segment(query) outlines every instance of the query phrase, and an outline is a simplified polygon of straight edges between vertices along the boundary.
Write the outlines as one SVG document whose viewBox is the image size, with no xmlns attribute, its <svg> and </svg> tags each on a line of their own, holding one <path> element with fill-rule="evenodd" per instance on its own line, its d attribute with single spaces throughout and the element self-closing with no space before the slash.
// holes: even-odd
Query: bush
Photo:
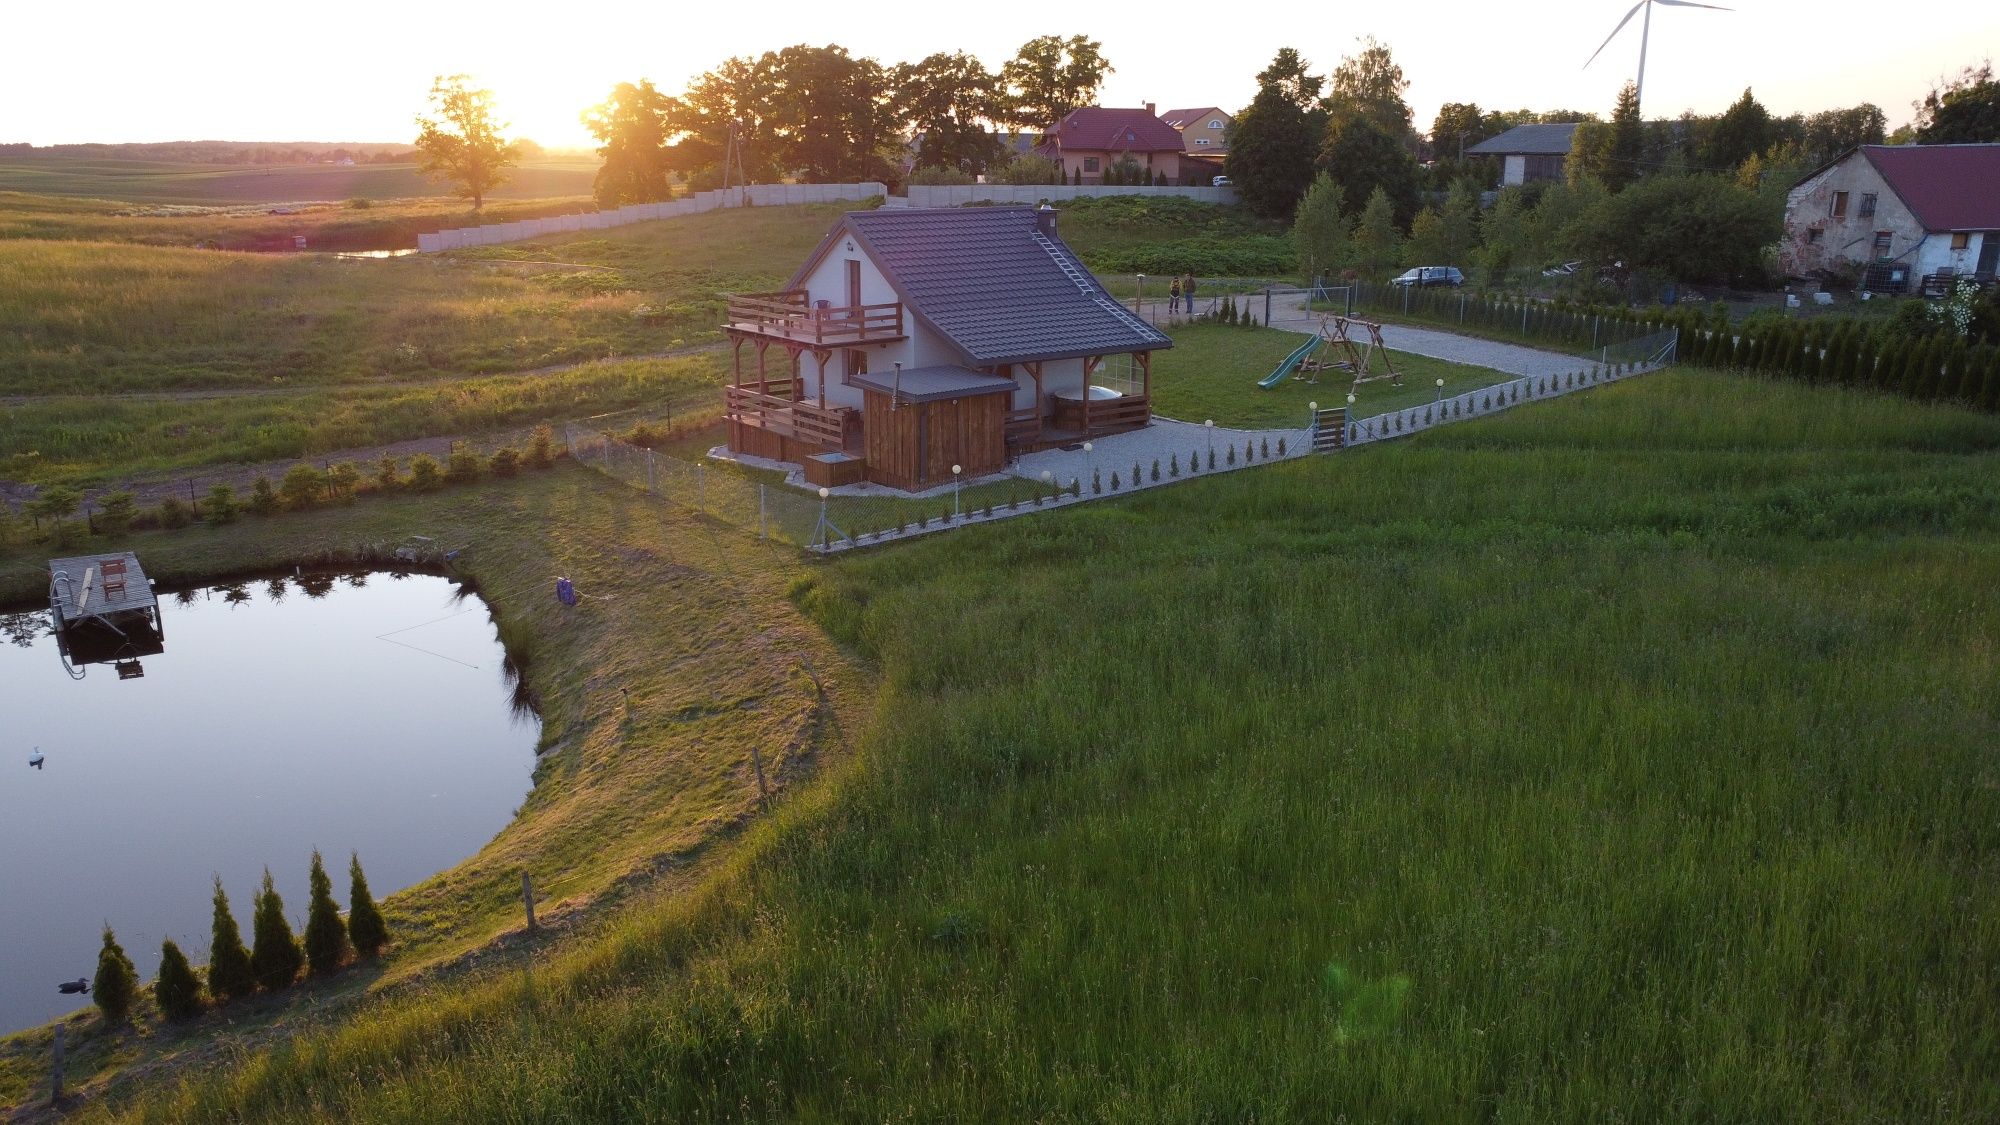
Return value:
<svg viewBox="0 0 2000 1125">
<path fill-rule="evenodd" d="M 533 432 L 526 464 L 535 469 L 546 469 L 553 463 L 553 436 L 550 427 L 546 425 L 539 425 Z"/>
<path fill-rule="evenodd" d="M 488 468 L 495 477 L 510 478 L 518 473 L 520 466 L 520 455 L 510 447 L 503 447 L 495 452 L 490 458 Z"/>
<path fill-rule="evenodd" d="M 970 185 L 976 182 L 974 177 L 958 168 L 935 165 L 928 165 L 914 170 L 908 180 L 908 184 L 923 186 Z"/>
<path fill-rule="evenodd" d="M 136 500 L 130 491 L 119 491 L 102 496 L 99 501 L 101 509 L 98 519 L 100 530 L 109 536 L 122 534 L 130 528 L 136 515 Z"/>
<path fill-rule="evenodd" d="M 232 915 L 222 882 L 218 875 L 215 880 L 213 902 L 212 939 L 207 976 L 209 994 L 219 1002 L 244 997 L 254 991 L 256 983 L 248 950 L 244 947 L 237 924 Z"/>
<path fill-rule="evenodd" d="M 332 466 L 327 479 L 329 490 L 333 497 L 343 502 L 351 502 L 355 496 L 361 477 L 361 473 L 358 467 L 350 461 L 344 461 Z"/>
<path fill-rule="evenodd" d="M 1154 482 L 1158 482 L 1162 479 L 1161 468 L 1156 458 L 1152 463 L 1150 480 Z"/>
<path fill-rule="evenodd" d="M 260 476 L 254 481 L 250 506 L 251 510 L 261 516 L 268 516 L 278 511 L 280 507 L 280 500 L 268 479 Z"/>
<path fill-rule="evenodd" d="M 92 984 L 92 999 L 110 1024 L 119 1024 L 127 1020 L 137 989 L 136 968 L 118 943 L 111 928 L 107 924 L 102 933 L 103 942 Z"/>
<path fill-rule="evenodd" d="M 315 976 L 324 976 L 338 969 L 349 953 L 349 937 L 336 904 L 331 896 L 331 882 L 325 871 L 321 855 L 315 848 L 311 858 L 309 912 L 304 937 L 304 949 L 310 973 Z"/>
<path fill-rule="evenodd" d="M 155 999 L 162 1012 L 168 1019 L 178 1021 L 187 1019 L 199 1013 L 202 1007 L 199 980 L 183 953 L 171 939 L 164 939 L 160 967 L 154 986 Z"/>
<path fill-rule="evenodd" d="M 233 522 L 238 513 L 238 506 L 235 500 L 233 489 L 225 484 L 218 484 L 211 488 L 207 501 L 205 518 L 210 525 L 219 526 Z"/>
<path fill-rule="evenodd" d="M 376 463 L 375 479 L 378 488 L 383 491 L 394 491 L 399 485 L 400 481 L 397 461 L 393 455 L 383 454 Z"/>
<path fill-rule="evenodd" d="M 419 454 L 411 458 L 409 484 L 415 491 L 426 492 L 434 490 L 442 485 L 444 478 L 443 471 L 436 459 L 427 454 Z"/>
<path fill-rule="evenodd" d="M 477 480 L 482 470 L 482 460 L 477 452 L 468 446 L 455 449 L 449 455 L 445 472 L 445 480 L 455 484 L 469 483 Z"/>
<path fill-rule="evenodd" d="M 326 486 L 326 475 L 317 467 L 303 463 L 294 466 L 286 472 L 279 486 L 279 492 L 287 509 L 297 511 L 307 510 L 317 505 L 323 497 Z"/>
<path fill-rule="evenodd" d="M 282 899 L 276 890 L 270 872 L 266 867 L 261 891 L 257 898 L 253 924 L 254 943 L 250 957 L 251 970 L 258 984 L 267 991 L 276 991 L 289 986 L 296 980 L 304 960 L 303 952 L 284 915 Z"/>
<path fill-rule="evenodd" d="M 1020 155 L 1003 165 L 988 170 L 987 176 L 988 182 L 1012 185 L 1038 185 L 1059 184 L 1063 182 L 1063 175 L 1060 163 L 1049 157 L 1031 153 Z"/>
<path fill-rule="evenodd" d="M 158 518 L 161 526 L 170 529 L 183 528 L 191 522 L 192 516 L 188 506 L 175 498 L 169 497 L 162 499 L 158 509 Z"/>
</svg>

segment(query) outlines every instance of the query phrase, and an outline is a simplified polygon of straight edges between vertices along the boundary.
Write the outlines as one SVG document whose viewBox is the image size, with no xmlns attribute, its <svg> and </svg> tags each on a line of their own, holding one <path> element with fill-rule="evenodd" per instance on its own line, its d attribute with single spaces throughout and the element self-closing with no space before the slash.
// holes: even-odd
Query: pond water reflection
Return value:
<svg viewBox="0 0 2000 1125">
<path fill-rule="evenodd" d="M 0 618 L 0 1033 L 31 1026 L 87 1002 L 56 993 L 57 982 L 93 974 L 102 925 L 109 921 L 146 980 L 156 969 L 162 937 L 172 937 L 197 964 L 207 960 L 213 875 L 221 875 L 247 941 L 253 894 L 268 864 L 296 924 L 304 918 L 309 852 L 321 849 L 345 907 L 347 854 L 358 850 L 377 897 L 416 882 L 469 856 L 505 824 L 530 786 L 538 723 L 517 692 L 485 603 L 445 577 L 377 573 L 277 578 L 162 595 L 165 651 L 145 657 L 143 677 L 122 680 L 112 665 L 87 665 L 80 680 L 63 663 L 43 612 Z"/>
</svg>

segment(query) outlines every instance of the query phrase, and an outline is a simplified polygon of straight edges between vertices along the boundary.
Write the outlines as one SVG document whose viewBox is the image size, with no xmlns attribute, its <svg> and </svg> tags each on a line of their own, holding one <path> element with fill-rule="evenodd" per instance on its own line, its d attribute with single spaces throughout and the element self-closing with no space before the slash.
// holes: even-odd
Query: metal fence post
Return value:
<svg viewBox="0 0 2000 1125">
<path fill-rule="evenodd" d="M 1271 321 L 1272 301 L 1272 295 L 1270 289 L 1267 287 L 1264 294 L 1265 299 L 1264 320 L 1264 326 L 1268 327 Z"/>
<path fill-rule="evenodd" d="M 655 485 L 655 452 L 648 448 L 647 453 L 647 491 L 651 494 L 656 492 Z"/>
<path fill-rule="evenodd" d="M 758 516 L 759 539 L 768 538 L 767 529 L 766 485 L 761 483 L 758 486 L 758 497 L 759 503 Z"/>
</svg>

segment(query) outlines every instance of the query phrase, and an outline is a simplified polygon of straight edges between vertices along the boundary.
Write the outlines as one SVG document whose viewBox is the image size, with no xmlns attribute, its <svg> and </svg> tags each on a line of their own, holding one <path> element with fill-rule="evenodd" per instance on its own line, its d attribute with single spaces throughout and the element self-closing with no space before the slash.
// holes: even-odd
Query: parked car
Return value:
<svg viewBox="0 0 2000 1125">
<path fill-rule="evenodd" d="M 1222 187 L 1234 186 L 1232 181 L 1227 175 L 1222 176 L 1216 176 L 1211 179 L 1211 186 Z"/>
<path fill-rule="evenodd" d="M 1575 276 L 1582 268 L 1584 263 L 1580 260 L 1571 260 L 1543 270 L 1541 275 L 1547 278 L 1561 278 Z"/>
<path fill-rule="evenodd" d="M 1462 286 L 1465 280 L 1462 272 L 1457 267 L 1435 266 L 1424 266 L 1414 268 L 1393 279 L 1392 284 L 1399 286 L 1415 286 L 1422 287 L 1445 286 L 1455 287 Z"/>
</svg>

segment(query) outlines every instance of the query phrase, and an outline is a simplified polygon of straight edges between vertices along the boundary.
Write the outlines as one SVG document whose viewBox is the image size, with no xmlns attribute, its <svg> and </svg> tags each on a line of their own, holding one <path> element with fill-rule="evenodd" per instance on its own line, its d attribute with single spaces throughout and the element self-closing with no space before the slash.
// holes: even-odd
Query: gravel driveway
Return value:
<svg viewBox="0 0 2000 1125">
<path fill-rule="evenodd" d="M 1392 349 L 1454 362 L 1489 368 L 1519 376 L 1554 376 L 1576 371 L 1580 364 L 1588 365 L 1589 359 L 1437 330 L 1385 324 L 1382 329 L 1384 342 Z M 1271 327 L 1302 332 L 1316 332 L 1321 314 L 1306 311 L 1303 295 L 1274 298 Z"/>
</svg>

